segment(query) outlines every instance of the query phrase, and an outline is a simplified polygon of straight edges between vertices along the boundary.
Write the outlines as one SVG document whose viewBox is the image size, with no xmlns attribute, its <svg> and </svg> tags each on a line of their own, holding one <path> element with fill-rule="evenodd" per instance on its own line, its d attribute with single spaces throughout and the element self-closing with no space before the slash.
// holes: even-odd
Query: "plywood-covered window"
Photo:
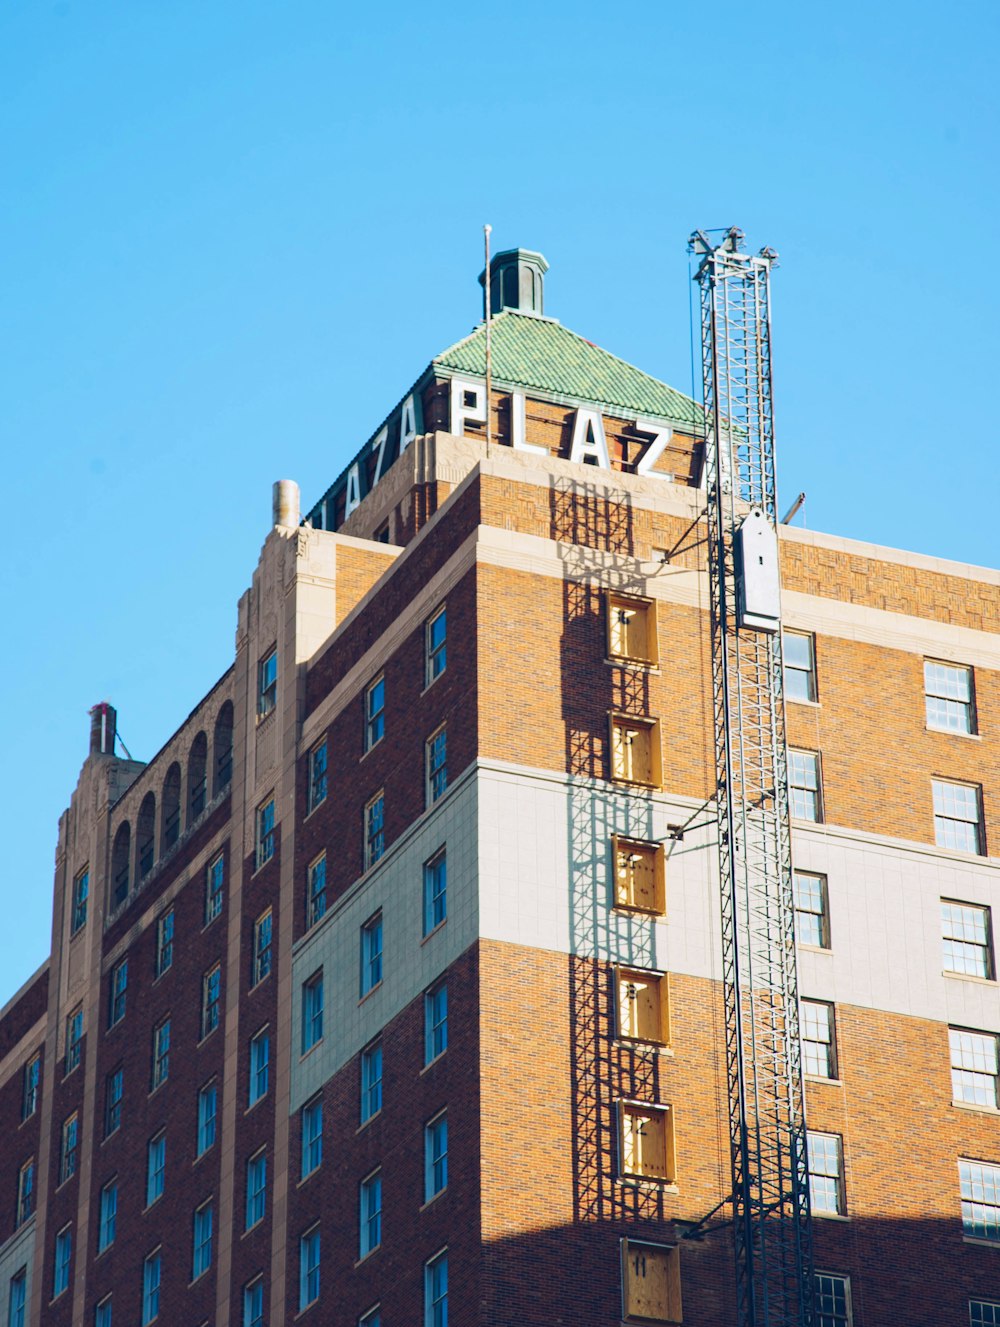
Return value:
<svg viewBox="0 0 1000 1327">
<path fill-rule="evenodd" d="M 609 658 L 653 665 L 658 664 L 656 609 L 655 601 L 609 593 L 607 597 L 607 645 Z"/>
<path fill-rule="evenodd" d="M 673 1183 L 675 1179 L 675 1158 L 673 1112 L 670 1106 L 658 1106 L 639 1102 L 621 1101 L 619 1105 L 619 1150 L 620 1172 L 623 1177 L 644 1179 L 664 1183 Z"/>
<path fill-rule="evenodd" d="M 613 713 L 610 718 L 611 775 L 614 780 L 654 787 L 661 787 L 660 725 L 657 720 L 632 717 Z"/>
<path fill-rule="evenodd" d="M 669 987 L 667 974 L 647 970 L 616 967 L 615 972 L 618 1035 L 622 1038 L 667 1046 L 670 1039 L 669 1006 Z"/>
<path fill-rule="evenodd" d="M 614 907 L 665 916 L 665 877 L 663 845 L 613 836 L 612 845 L 614 872 Z"/>
<path fill-rule="evenodd" d="M 682 1323 L 680 1256 L 678 1247 L 642 1243 L 624 1238 L 622 1245 L 623 1310 L 625 1318 L 630 1321 L 665 1323 Z"/>
</svg>

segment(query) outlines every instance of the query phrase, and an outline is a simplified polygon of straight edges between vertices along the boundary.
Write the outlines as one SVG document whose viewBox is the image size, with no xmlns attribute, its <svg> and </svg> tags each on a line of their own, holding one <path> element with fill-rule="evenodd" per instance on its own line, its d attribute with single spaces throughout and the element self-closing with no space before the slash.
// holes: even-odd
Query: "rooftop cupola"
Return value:
<svg viewBox="0 0 1000 1327">
<path fill-rule="evenodd" d="M 517 248 L 499 252 L 490 261 L 491 311 L 494 315 L 505 309 L 513 309 L 523 313 L 542 315 L 544 275 L 550 266 L 542 253 Z M 485 313 L 485 269 L 478 278 L 484 289 L 484 317 Z"/>
</svg>

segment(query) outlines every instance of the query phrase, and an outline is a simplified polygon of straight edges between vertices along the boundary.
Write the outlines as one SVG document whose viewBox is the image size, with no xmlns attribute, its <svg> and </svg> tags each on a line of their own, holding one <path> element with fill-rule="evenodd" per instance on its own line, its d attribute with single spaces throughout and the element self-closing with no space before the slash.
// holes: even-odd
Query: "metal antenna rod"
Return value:
<svg viewBox="0 0 1000 1327">
<path fill-rule="evenodd" d="M 485 267 L 485 328 L 486 384 L 485 388 L 486 402 L 486 457 L 490 458 L 492 437 L 491 412 L 491 319 L 492 315 L 491 304 L 490 239 L 492 227 L 487 222 L 484 226 Z"/>
<path fill-rule="evenodd" d="M 729 1091 L 738 1327 L 812 1327 L 814 1319 L 811 1226 L 798 1008 L 777 561 L 776 498 L 771 382 L 769 276 L 776 254 L 766 249 L 754 256 L 744 252 L 742 232 L 732 227 L 718 243 L 703 232 L 693 233 L 688 249 L 701 258 L 695 278 L 700 288 L 714 712 L 727 1066 Z M 774 617 L 766 626 L 743 612 L 751 577 L 740 554 L 747 522 L 774 544 Z"/>
</svg>

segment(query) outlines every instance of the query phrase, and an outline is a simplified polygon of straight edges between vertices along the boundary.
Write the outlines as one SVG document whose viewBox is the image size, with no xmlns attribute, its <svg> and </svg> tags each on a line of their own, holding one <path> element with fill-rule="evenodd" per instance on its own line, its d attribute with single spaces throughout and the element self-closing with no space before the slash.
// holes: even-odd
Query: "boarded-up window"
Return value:
<svg viewBox="0 0 1000 1327">
<path fill-rule="evenodd" d="M 620 1168 L 622 1176 L 671 1183 L 675 1180 L 673 1113 L 669 1106 L 657 1106 L 633 1102 L 619 1102 L 619 1146 Z"/>
<path fill-rule="evenodd" d="M 616 988 L 619 1037 L 664 1045 L 670 1041 L 669 1017 L 669 990 L 667 974 L 635 969 L 616 968 Z"/>
<path fill-rule="evenodd" d="M 610 658 L 627 660 L 654 665 L 658 662 L 656 618 L 655 602 L 631 597 L 609 594 L 607 600 L 608 652 Z"/>
<path fill-rule="evenodd" d="M 622 1241 L 623 1304 L 625 1316 L 628 1320 L 675 1324 L 682 1322 L 679 1248 L 641 1243 L 626 1239 Z"/>
<path fill-rule="evenodd" d="M 612 842 L 614 865 L 614 905 L 619 908 L 634 910 L 661 916 L 665 914 L 665 889 L 664 850 L 661 844 L 632 840 L 614 836 Z"/>
<path fill-rule="evenodd" d="M 614 714 L 610 715 L 611 769 L 612 778 L 621 781 L 659 787 L 661 781 L 660 736 L 658 721 Z"/>
</svg>

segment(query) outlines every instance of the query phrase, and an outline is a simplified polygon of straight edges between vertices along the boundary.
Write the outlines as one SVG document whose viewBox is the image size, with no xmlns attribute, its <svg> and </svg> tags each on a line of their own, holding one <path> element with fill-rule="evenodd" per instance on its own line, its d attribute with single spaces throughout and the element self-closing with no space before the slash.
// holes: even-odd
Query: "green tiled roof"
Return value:
<svg viewBox="0 0 1000 1327">
<path fill-rule="evenodd" d="M 492 378 L 497 382 L 559 398 L 572 398 L 606 406 L 617 412 L 658 417 L 701 430 L 703 415 L 701 406 L 685 395 L 604 350 L 552 320 L 507 309 L 492 319 Z M 482 377 L 485 373 L 485 324 L 434 358 L 433 369 Z"/>
</svg>

